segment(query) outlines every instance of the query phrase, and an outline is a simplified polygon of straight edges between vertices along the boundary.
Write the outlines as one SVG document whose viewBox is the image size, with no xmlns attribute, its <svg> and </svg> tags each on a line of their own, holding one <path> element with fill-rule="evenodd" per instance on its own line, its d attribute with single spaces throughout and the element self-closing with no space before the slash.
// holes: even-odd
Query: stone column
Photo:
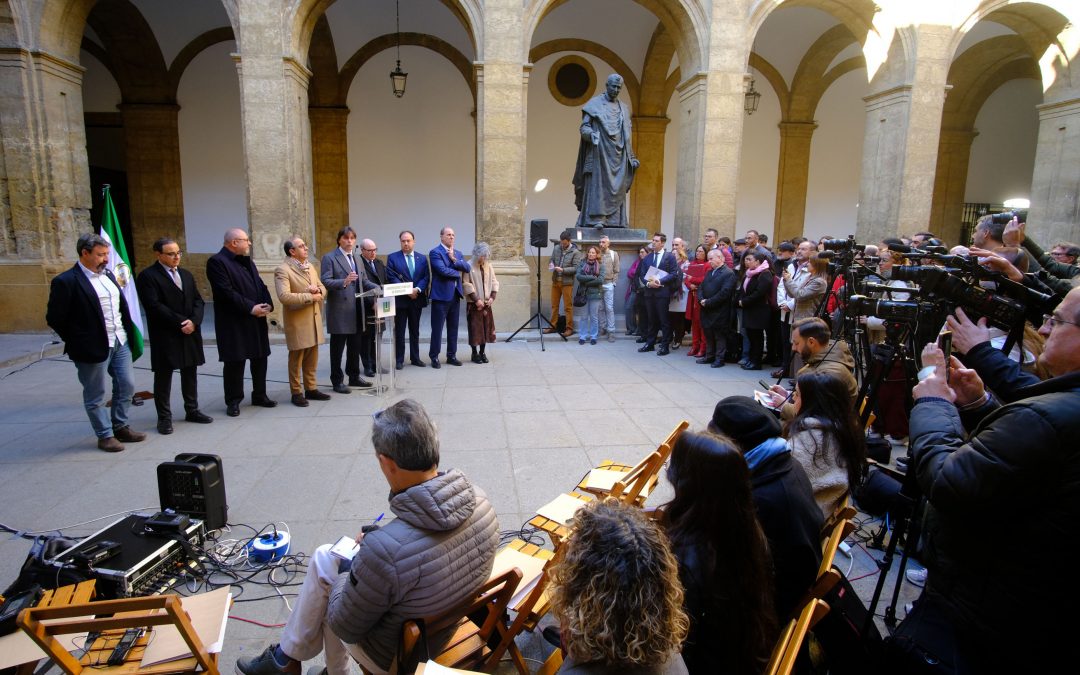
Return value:
<svg viewBox="0 0 1080 675">
<path fill-rule="evenodd" d="M 176 238 L 182 249 L 186 249 L 178 129 L 178 104 L 126 104 L 119 106 L 123 121 L 125 144 L 125 160 L 127 169 L 132 239 L 130 253 L 134 254 L 140 268 L 154 260 L 151 251 L 153 241 L 167 235 Z"/>
<path fill-rule="evenodd" d="M 810 120 L 809 122 L 779 122 L 780 136 L 780 143 L 774 228 L 775 237 L 778 242 L 802 235 L 804 225 L 812 136 L 818 125 Z"/>
<path fill-rule="evenodd" d="M 675 221 L 675 235 L 690 241 L 700 241 L 705 229 L 713 226 L 723 235 L 734 236 L 736 197 L 744 112 L 743 108 L 745 73 L 711 71 L 689 76 L 678 87 L 681 126 Z"/>
<path fill-rule="evenodd" d="M 1046 250 L 1057 241 L 1080 241 L 1080 162 L 1076 161 L 1080 153 L 1080 98 L 1074 97 L 1037 106 L 1040 122 L 1032 183 L 1029 222 L 1033 224 L 1032 233 Z"/>
<path fill-rule="evenodd" d="M 314 216 L 317 247 L 315 253 L 321 256 L 331 251 L 337 246 L 336 235 L 339 229 L 349 223 L 347 118 L 349 111 L 348 107 L 310 107 L 309 112 L 311 128 L 313 194 L 314 198 Z"/>
<path fill-rule="evenodd" d="M 630 193 L 630 226 L 652 232 L 659 229 L 662 211 L 663 186 L 664 172 L 665 132 L 670 120 L 663 116 L 634 116 L 632 120 L 633 136 L 632 142 L 634 151 L 640 162 Z"/>
<path fill-rule="evenodd" d="M 51 278 L 71 265 L 76 258 L 75 245 L 78 234 L 92 230 L 89 213 L 91 202 L 81 90 L 84 68 L 47 53 L 15 48 L 0 49 L 0 146 L 2 161 L 0 169 L 5 203 L 0 208 L 0 332 L 45 330 L 44 314 Z"/>
<path fill-rule="evenodd" d="M 933 232 L 949 244 L 961 243 L 963 225 L 961 221 L 965 200 L 966 184 L 972 144 L 979 132 L 969 129 L 943 129 L 940 139 L 931 213 L 927 231 Z"/>
<path fill-rule="evenodd" d="M 922 231 L 927 227 L 930 217 L 942 114 L 947 87 L 946 81 L 951 58 L 950 42 L 952 30 L 945 26 L 921 25 L 916 28 L 910 42 L 918 50 L 907 81 L 892 82 L 865 98 L 867 111 L 856 235 L 859 243 L 878 243 L 882 238 Z M 893 71 L 908 72 L 898 63 Z"/>
</svg>

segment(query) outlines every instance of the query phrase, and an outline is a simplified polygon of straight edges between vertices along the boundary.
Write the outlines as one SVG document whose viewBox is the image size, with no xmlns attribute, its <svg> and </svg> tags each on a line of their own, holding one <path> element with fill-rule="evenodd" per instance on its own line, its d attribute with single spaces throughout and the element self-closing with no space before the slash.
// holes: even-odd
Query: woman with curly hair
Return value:
<svg viewBox="0 0 1080 675">
<path fill-rule="evenodd" d="M 676 560 L 663 532 L 638 509 L 612 500 L 591 502 L 574 514 L 574 530 L 564 544 L 563 556 L 551 569 L 550 599 L 554 615 L 558 618 L 567 659 L 559 672 L 579 674 L 679 675 L 687 671 L 679 652 L 688 630 L 689 621 L 683 607 L 683 593 Z"/>
<path fill-rule="evenodd" d="M 761 673 L 768 660 L 776 637 L 777 623 L 774 610 L 772 564 L 765 535 L 759 523 L 751 492 L 750 475 L 746 460 L 734 442 L 718 434 L 684 432 L 674 444 L 667 475 L 674 488 L 674 497 L 665 507 L 666 530 L 679 564 L 680 577 L 685 589 L 685 606 L 690 618 L 690 632 L 681 652 L 690 673 L 753 675 Z"/>
<path fill-rule="evenodd" d="M 824 516 L 831 514 L 846 494 L 858 486 L 866 469 L 865 440 L 847 384 L 833 373 L 810 370 L 797 377 L 793 401 L 795 417 L 786 423 L 784 434 L 791 448 L 792 456 L 803 466 L 813 488 L 814 497 Z"/>
</svg>

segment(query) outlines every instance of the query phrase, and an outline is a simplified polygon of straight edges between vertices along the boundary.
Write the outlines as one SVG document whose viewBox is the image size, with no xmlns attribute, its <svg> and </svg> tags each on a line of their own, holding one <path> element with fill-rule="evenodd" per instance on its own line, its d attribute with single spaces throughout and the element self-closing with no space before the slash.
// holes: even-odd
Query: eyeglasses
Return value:
<svg viewBox="0 0 1080 675">
<path fill-rule="evenodd" d="M 365 252 L 375 252 L 379 249 L 376 247 L 374 248 L 363 248 L 362 250 Z"/>
<path fill-rule="evenodd" d="M 234 243 L 239 242 L 249 243 L 251 239 L 245 238 L 238 238 L 231 241 Z"/>
<path fill-rule="evenodd" d="M 1063 251 L 1051 251 L 1050 255 L 1056 258 L 1061 257 L 1072 257 L 1067 252 Z"/>
<path fill-rule="evenodd" d="M 1075 326 L 1080 326 L 1080 323 L 1075 322 L 1062 319 L 1046 313 L 1043 317 L 1043 323 L 1048 325 L 1052 331 L 1058 324 L 1067 324 Z"/>
<path fill-rule="evenodd" d="M 165 256 L 174 258 L 178 258 L 183 256 L 183 251 L 178 251 L 176 252 L 161 252 L 160 254 Z"/>
</svg>

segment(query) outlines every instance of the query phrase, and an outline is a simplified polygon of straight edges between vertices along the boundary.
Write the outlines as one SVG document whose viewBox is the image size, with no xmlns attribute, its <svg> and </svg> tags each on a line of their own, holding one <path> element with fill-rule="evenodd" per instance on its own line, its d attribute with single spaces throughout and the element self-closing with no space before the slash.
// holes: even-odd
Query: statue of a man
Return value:
<svg viewBox="0 0 1080 675">
<path fill-rule="evenodd" d="M 631 148 L 631 122 L 629 108 L 617 99 L 624 80 L 616 73 L 607 77 L 605 93 L 594 97 L 584 105 L 580 131 L 581 139 L 573 183 L 575 191 L 575 204 L 579 210 L 578 227 L 627 227 L 626 196 L 639 163 Z"/>
</svg>

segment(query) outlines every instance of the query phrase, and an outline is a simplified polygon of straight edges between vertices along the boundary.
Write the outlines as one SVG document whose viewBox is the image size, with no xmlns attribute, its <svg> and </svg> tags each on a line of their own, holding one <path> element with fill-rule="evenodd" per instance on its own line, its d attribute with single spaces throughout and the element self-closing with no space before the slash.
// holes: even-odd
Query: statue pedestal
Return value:
<svg viewBox="0 0 1080 675">
<path fill-rule="evenodd" d="M 601 236 L 608 236 L 614 248 L 618 245 L 638 245 L 651 243 L 652 233 L 645 229 L 623 228 L 581 227 L 568 227 L 556 234 L 556 237 L 564 231 L 570 231 L 572 240 L 579 246 L 597 244 Z M 553 245 L 558 245 L 559 238 L 551 239 Z"/>
</svg>

